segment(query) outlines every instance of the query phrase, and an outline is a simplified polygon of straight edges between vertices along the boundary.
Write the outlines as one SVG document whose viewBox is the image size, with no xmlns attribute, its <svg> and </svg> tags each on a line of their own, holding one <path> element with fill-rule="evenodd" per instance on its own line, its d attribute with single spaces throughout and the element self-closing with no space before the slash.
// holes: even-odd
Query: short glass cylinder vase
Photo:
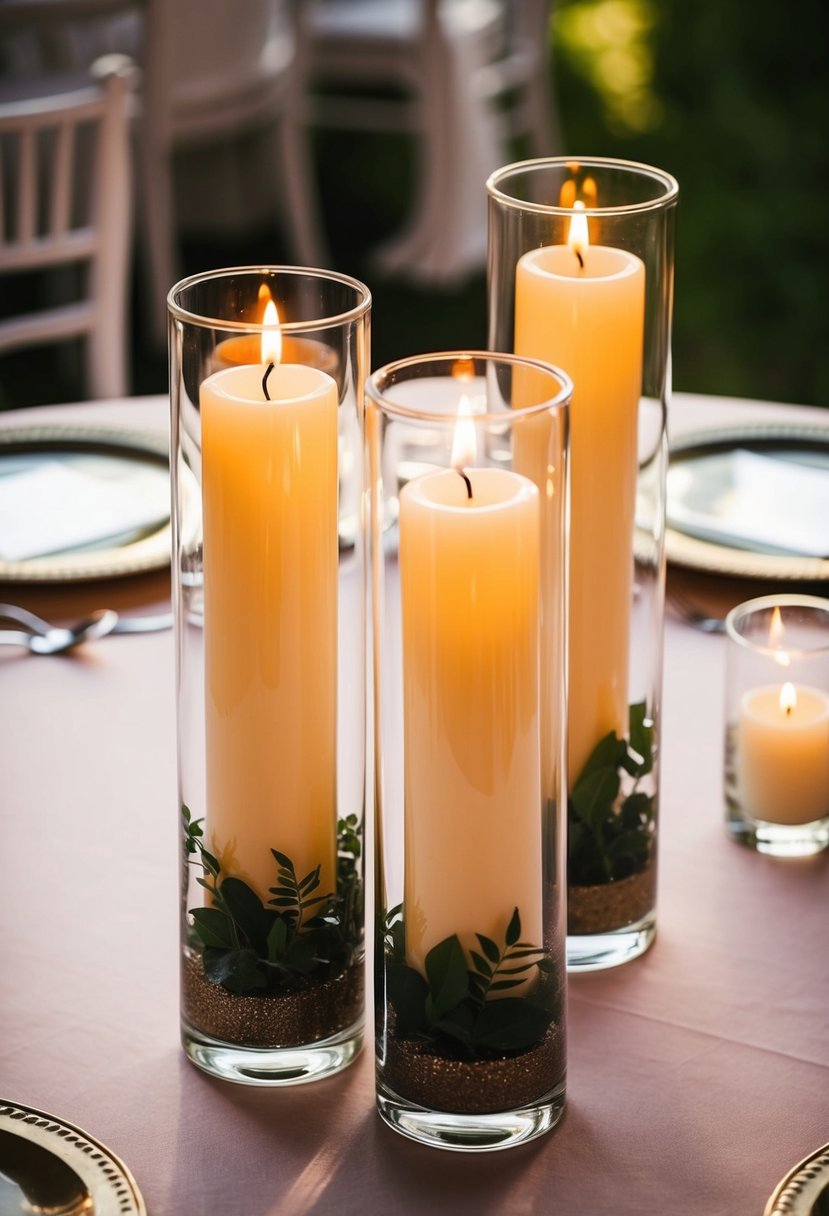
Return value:
<svg viewBox="0 0 829 1216">
<path fill-rule="evenodd" d="M 778 857 L 802 857 L 821 852 L 829 846 L 829 600 L 808 595 L 786 594 L 758 598 L 734 607 L 727 617 L 725 780 L 726 824 L 732 837 L 759 852 Z"/>
<path fill-rule="evenodd" d="M 365 611 L 362 539 L 356 524 L 360 498 L 361 387 L 368 370 L 371 295 L 357 280 L 323 271 L 278 266 L 221 270 L 183 280 L 168 295 L 173 507 L 173 594 L 176 624 L 178 764 L 181 865 L 181 1002 L 183 1047 L 190 1060 L 210 1074 L 252 1085 L 292 1085 L 332 1075 L 353 1061 L 362 1044 L 364 1011 L 363 823 L 365 795 Z"/>
<path fill-rule="evenodd" d="M 366 398 L 367 474 L 370 520 L 376 818 L 375 1014 L 378 1110 L 384 1120 L 402 1134 L 437 1147 L 462 1150 L 505 1149 L 553 1128 L 563 1110 L 565 1078 L 565 924 L 564 825 L 565 611 L 564 594 L 568 379 L 543 363 L 492 354 L 451 352 L 415 357 L 382 367 L 368 380 Z"/>
<path fill-rule="evenodd" d="M 670 351 L 677 183 L 667 174 L 645 166 L 599 159 L 558 159 L 526 161 L 501 168 L 489 177 L 488 336 L 490 348 L 549 361 L 569 374 L 574 384 L 571 412 L 571 499 L 569 531 L 568 840 L 568 966 L 573 971 L 617 966 L 645 952 L 655 937 L 660 711 L 663 648 L 665 483 L 667 462 L 666 421 L 670 389 Z"/>
</svg>

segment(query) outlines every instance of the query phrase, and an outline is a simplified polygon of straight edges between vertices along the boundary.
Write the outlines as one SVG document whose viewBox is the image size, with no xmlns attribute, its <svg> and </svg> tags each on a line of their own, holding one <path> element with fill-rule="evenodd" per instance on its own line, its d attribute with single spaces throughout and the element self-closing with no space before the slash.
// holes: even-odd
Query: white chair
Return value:
<svg viewBox="0 0 829 1216">
<path fill-rule="evenodd" d="M 141 265 L 148 296 L 151 329 L 160 345 L 166 342 L 166 294 L 180 275 L 179 238 L 182 232 L 244 231 L 245 226 L 278 212 L 285 219 L 292 260 L 318 265 L 321 258 L 315 194 L 306 148 L 306 131 L 299 126 L 296 111 L 300 93 L 295 80 L 295 0 L 245 0 L 237 6 L 229 0 L 0 0 L 0 34 L 5 33 L 7 70 L 34 77 L 56 71 L 84 70 L 91 55 L 107 50 L 130 53 L 141 66 L 141 85 L 134 109 L 138 226 L 144 249 Z"/>
<path fill-rule="evenodd" d="M 285 216 L 294 260 L 314 264 L 319 254 L 314 196 L 304 138 L 296 118 L 295 31 L 292 8 L 287 0 L 245 0 L 241 7 L 226 0 L 149 0 L 145 22 L 143 111 L 140 134 L 141 210 L 150 261 L 154 315 L 159 336 L 164 335 L 166 295 L 178 276 L 176 233 L 186 224 L 193 228 L 213 223 L 222 207 L 233 220 L 244 222 L 245 212 L 263 215 L 263 204 Z M 252 169 L 231 158 L 229 171 L 213 168 L 201 192 L 188 198 L 176 219 L 173 157 L 186 149 L 220 149 L 250 133 L 264 134 L 263 150 Z"/>
<path fill-rule="evenodd" d="M 513 158 L 514 139 L 525 138 L 527 155 L 549 155 L 560 150 L 550 82 L 549 0 L 310 0 L 300 6 L 301 59 L 310 97 L 306 121 L 324 127 L 404 131 L 418 139 L 417 192 L 408 229 L 377 254 L 378 266 L 387 271 L 401 271 L 426 282 L 450 284 L 483 267 L 486 256 L 486 205 L 484 183 L 489 172 Z M 378 93 L 378 87 L 394 91 L 393 96 Z"/>
<path fill-rule="evenodd" d="M 108 56 L 96 62 L 87 87 L 40 97 L 0 101 L 0 275 L 36 272 L 78 264 L 87 267 L 82 297 L 70 303 L 4 319 L 0 324 L 0 351 L 85 337 L 87 390 L 91 397 L 121 397 L 128 393 L 126 323 L 131 232 L 131 165 L 129 143 L 128 100 L 136 75 L 131 61 L 122 56 Z"/>
</svg>

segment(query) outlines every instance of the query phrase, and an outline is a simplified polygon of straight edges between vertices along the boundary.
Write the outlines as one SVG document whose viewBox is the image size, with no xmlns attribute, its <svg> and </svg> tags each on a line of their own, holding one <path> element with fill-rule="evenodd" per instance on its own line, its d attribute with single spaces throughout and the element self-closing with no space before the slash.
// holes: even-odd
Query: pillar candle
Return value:
<svg viewBox="0 0 829 1216">
<path fill-rule="evenodd" d="M 645 281 L 644 263 L 634 255 L 621 249 L 586 244 L 586 217 L 580 216 L 583 234 L 580 249 L 567 245 L 540 247 L 521 256 L 516 269 L 515 353 L 543 359 L 563 368 L 575 383 L 570 413 L 571 477 L 569 640 L 569 783 L 572 788 L 595 744 L 610 731 L 627 736 L 630 614 L 633 570 L 633 533 L 637 464 L 637 419 L 642 377 Z M 535 470 L 515 462 L 543 488 L 547 478 L 546 466 Z"/>
<path fill-rule="evenodd" d="M 737 763 L 740 797 L 745 809 L 753 818 L 773 823 L 794 825 L 813 822 L 829 814 L 829 695 L 814 686 L 786 684 L 759 687 L 743 694 L 738 722 Z"/>
<path fill-rule="evenodd" d="M 538 490 L 528 479 L 505 469 L 466 469 L 473 492 L 469 499 L 463 478 L 452 469 L 426 473 L 401 488 L 399 508 L 404 700 L 405 832 L 404 912 L 407 962 L 422 970 L 428 950 L 455 933 L 466 948 L 479 948 L 474 935 L 479 932 L 501 942 L 515 906 L 519 907 L 523 939 L 542 944 L 541 801 L 539 761 Z"/>
<path fill-rule="evenodd" d="M 266 365 L 235 366 L 212 374 L 201 386 L 203 477 L 206 760 L 206 838 L 226 872 L 246 880 L 264 900 L 277 879 L 272 847 L 292 858 L 299 878 L 320 864 L 321 893 L 334 891 L 336 839 L 336 716 L 338 539 L 337 534 L 337 392 L 335 382 L 321 370 L 288 364 L 275 367 L 268 377 L 269 401 L 261 388 Z"/>
</svg>

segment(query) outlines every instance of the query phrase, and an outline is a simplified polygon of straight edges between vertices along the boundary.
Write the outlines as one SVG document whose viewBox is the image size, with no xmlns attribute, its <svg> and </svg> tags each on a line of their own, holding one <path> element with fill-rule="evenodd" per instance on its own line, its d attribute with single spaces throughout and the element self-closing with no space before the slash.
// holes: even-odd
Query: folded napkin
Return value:
<svg viewBox="0 0 829 1216">
<path fill-rule="evenodd" d="M 165 475 L 150 466 L 137 466 L 125 479 L 122 466 L 113 465 L 120 472 L 108 476 L 106 463 L 98 460 L 94 469 L 54 460 L 0 477 L 0 560 L 18 561 L 100 545 L 161 527 L 170 517 L 169 484 Z"/>
<path fill-rule="evenodd" d="M 740 449 L 691 462 L 680 461 L 669 470 L 667 520 L 671 527 L 686 534 L 732 547 L 768 552 L 820 558 L 829 557 L 829 469 Z"/>
</svg>

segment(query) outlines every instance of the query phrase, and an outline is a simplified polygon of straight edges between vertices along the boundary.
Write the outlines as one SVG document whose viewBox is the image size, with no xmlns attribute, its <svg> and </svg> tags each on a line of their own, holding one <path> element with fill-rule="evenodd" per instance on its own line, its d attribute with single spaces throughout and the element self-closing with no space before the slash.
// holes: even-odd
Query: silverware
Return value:
<svg viewBox="0 0 829 1216">
<path fill-rule="evenodd" d="M 667 593 L 667 605 L 672 608 L 679 619 L 705 632 L 712 633 L 723 633 L 725 629 L 725 619 L 708 614 L 692 601 L 685 592 L 677 588 L 670 588 Z"/>
<path fill-rule="evenodd" d="M 64 653 L 83 643 L 111 634 L 137 633 L 161 631 L 171 628 L 173 621 L 171 612 L 150 616 L 122 617 L 113 610 L 101 609 L 71 626 L 57 627 L 25 609 L 10 604 L 0 604 L 0 620 L 8 620 L 20 625 L 22 629 L 0 629 L 0 645 L 11 645 L 22 646 L 37 654 L 57 654 Z"/>
</svg>

